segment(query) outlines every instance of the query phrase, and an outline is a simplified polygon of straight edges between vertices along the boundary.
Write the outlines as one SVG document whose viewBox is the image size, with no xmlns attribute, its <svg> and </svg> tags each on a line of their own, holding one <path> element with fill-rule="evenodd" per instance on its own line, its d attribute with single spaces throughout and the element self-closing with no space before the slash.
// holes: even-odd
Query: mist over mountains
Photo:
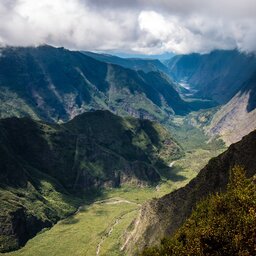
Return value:
<svg viewBox="0 0 256 256">
<path fill-rule="evenodd" d="M 0 249 L 0 254 L 7 256 L 163 256 L 210 256 L 256 256 L 256 175 L 256 14 L 256 0 L 182 0 L 103 0 L 0 0 Z"/>
<path fill-rule="evenodd" d="M 159 121 L 163 123 L 169 122 L 176 115 L 185 115 L 192 111 L 223 105 L 222 110 L 216 114 L 210 126 L 205 130 L 210 134 L 227 138 L 226 142 L 231 143 L 240 139 L 254 128 L 254 123 L 249 121 L 254 113 L 254 73 L 256 69 L 256 59 L 254 54 L 242 54 L 236 50 L 230 51 L 214 51 L 209 54 L 202 54 L 178 55 L 163 63 L 158 60 L 120 58 L 110 55 L 87 52 L 81 53 L 47 46 L 34 47 L 27 48 L 15 47 L 2 48 L 0 62 L 2 67 L 0 71 L 0 85 L 1 89 L 0 96 L 0 117 L 19 116 L 28 116 L 38 119 L 54 122 L 60 122 L 67 121 L 81 113 L 99 109 L 106 109 L 123 116 L 131 116 Z M 229 105 L 238 110 L 230 111 Z M 233 127 L 238 131 L 232 135 Z"/>
<path fill-rule="evenodd" d="M 105 207 L 112 204 L 129 204 L 135 207 L 132 211 L 137 216 L 128 222 L 125 211 L 116 216 L 111 228 L 100 231 L 94 240 L 101 239 L 95 249 L 101 248 L 102 239 L 111 238 L 111 230 L 124 218 L 127 222 L 125 227 L 119 229 L 120 239 L 117 246 L 107 251 L 111 255 L 117 252 L 133 255 L 147 246 L 158 244 L 163 236 L 173 234 L 191 214 L 193 208 L 205 195 L 225 189 L 229 171 L 236 163 L 245 166 L 250 177 L 256 173 L 253 158 L 255 154 L 256 103 L 256 59 L 255 55 L 242 53 L 237 50 L 216 50 L 206 54 L 177 55 L 168 60 L 162 62 L 156 59 L 122 58 L 116 56 L 85 51 L 76 51 L 44 45 L 37 47 L 1 47 L 0 66 L 0 153 L 0 195 L 1 205 L 0 252 L 7 252 L 24 247 L 16 253 L 38 253 L 38 248 L 29 247 L 30 243 L 36 243 L 37 233 L 46 228 L 53 228 L 42 233 L 42 239 L 46 239 L 47 232 L 52 232 L 61 225 L 58 221 L 71 218 L 71 228 L 80 228 L 78 223 L 72 219 L 81 214 L 79 209 L 84 205 L 92 207 L 99 204 Z M 114 192 L 124 189 L 127 198 L 104 198 L 104 191 Z M 232 143 L 224 153 L 213 159 L 203 168 L 201 162 L 205 162 Z M 140 205 L 158 194 L 166 196 Z M 81 244 L 71 240 L 69 241 L 80 250 Z M 184 188 L 176 189 L 187 184 L 189 180 L 199 174 Z M 92 215 L 104 217 L 103 211 Z M 134 189 L 137 197 L 129 198 Z M 123 212 L 123 205 L 118 210 Z M 95 201 L 100 197 L 103 201 Z"/>
</svg>

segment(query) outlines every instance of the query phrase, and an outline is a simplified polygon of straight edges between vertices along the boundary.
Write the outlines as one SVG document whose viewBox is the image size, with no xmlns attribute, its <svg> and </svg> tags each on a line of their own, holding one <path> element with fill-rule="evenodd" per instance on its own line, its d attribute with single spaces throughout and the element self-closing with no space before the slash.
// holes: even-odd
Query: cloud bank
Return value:
<svg viewBox="0 0 256 256">
<path fill-rule="evenodd" d="M 1 0 L 0 5 L 0 45 L 18 45 L 22 46 L 44 44 L 51 44 L 57 46 L 62 46 L 73 49 L 78 49 L 104 51 L 130 51 L 147 54 L 156 54 L 169 51 L 177 53 L 208 52 L 214 49 L 232 49 L 236 48 L 246 52 L 256 52 L 256 0 L 185 0 L 181 1 L 173 0 L 66 0 Z"/>
</svg>

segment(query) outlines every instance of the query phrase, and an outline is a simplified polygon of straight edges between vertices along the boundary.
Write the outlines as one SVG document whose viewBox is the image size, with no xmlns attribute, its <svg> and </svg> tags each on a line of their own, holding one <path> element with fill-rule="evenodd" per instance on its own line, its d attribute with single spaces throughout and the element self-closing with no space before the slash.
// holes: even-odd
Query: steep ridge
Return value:
<svg viewBox="0 0 256 256">
<path fill-rule="evenodd" d="M 160 181 L 162 173 L 169 169 L 168 162 L 181 156 L 182 150 L 163 127 L 148 120 L 138 120 L 134 118 L 122 118 L 114 115 L 108 111 L 98 111 L 83 114 L 62 125 L 39 122 L 28 118 L 9 118 L 0 120 L 0 219 L 1 223 L 0 234 L 0 252 L 16 249 L 43 228 L 50 226 L 58 220 L 75 211 L 79 203 L 78 194 L 88 193 L 94 189 L 108 187 L 118 187 L 125 183 L 143 185 L 156 183 Z"/>
<path fill-rule="evenodd" d="M 80 52 L 70 51 L 63 48 L 56 48 L 49 46 L 42 46 L 38 47 L 7 47 L 1 49 L 0 64 L 0 117 L 18 116 L 19 117 L 28 116 L 38 119 L 54 122 L 68 121 L 77 115 L 89 110 L 104 109 L 110 110 L 118 114 L 146 118 L 154 120 L 161 120 L 169 118 L 172 114 L 186 114 L 191 108 L 189 103 L 183 101 L 180 97 L 170 79 L 162 73 L 153 71 L 146 73 L 99 61 Z M 154 76 L 154 83 L 149 83 Z"/>
<path fill-rule="evenodd" d="M 256 129 L 256 71 L 249 80 L 244 83 L 242 88 L 236 95 L 215 114 L 209 126 L 205 128 L 206 132 L 211 136 L 220 136 L 228 145 L 238 141 L 244 136 L 255 129 Z"/>
<path fill-rule="evenodd" d="M 82 53 L 97 60 L 112 64 L 114 64 L 127 68 L 135 70 L 141 70 L 145 72 L 158 71 L 160 71 L 166 74 L 169 74 L 169 71 L 167 67 L 161 62 L 157 59 L 152 59 L 132 58 L 123 58 L 112 55 L 95 53 L 93 52 L 83 51 Z"/>
<path fill-rule="evenodd" d="M 172 236 L 164 238 L 159 246 L 148 248 L 140 255 L 149 256 L 170 255 L 174 256 L 201 255 L 256 255 L 255 243 L 256 231 L 256 220 L 255 216 L 256 202 L 256 184 L 255 180 L 256 176 L 246 178 L 246 170 L 239 166 L 236 166 L 231 169 L 226 191 L 212 194 L 198 203 L 190 216 L 178 230 Z"/>
<path fill-rule="evenodd" d="M 256 69 L 256 59 L 255 55 L 248 55 L 235 50 L 216 50 L 208 54 L 201 54 L 177 55 L 170 59 L 166 64 L 169 68 L 172 77 L 179 82 L 188 83 L 190 87 L 196 91 L 195 96 L 212 99 L 220 104 L 227 103 L 240 89 L 244 82 L 248 80 Z"/>
<path fill-rule="evenodd" d="M 208 164 L 200 171 L 199 175 L 183 188 L 177 190 L 159 199 L 154 200 L 144 205 L 140 215 L 134 223 L 137 223 L 135 231 L 131 231 L 132 236 L 130 237 L 126 247 L 127 254 L 134 254 L 134 249 L 140 250 L 147 246 L 151 246 L 160 242 L 161 238 L 167 235 L 173 234 L 176 229 L 180 227 L 189 216 L 197 203 L 209 194 L 219 191 L 225 190 L 228 181 L 229 171 L 234 165 L 244 166 L 249 177 L 253 176 L 256 172 L 255 151 L 256 153 L 256 131 L 254 131 L 235 144 L 232 144 L 226 151 L 217 157 L 210 160 Z"/>
</svg>

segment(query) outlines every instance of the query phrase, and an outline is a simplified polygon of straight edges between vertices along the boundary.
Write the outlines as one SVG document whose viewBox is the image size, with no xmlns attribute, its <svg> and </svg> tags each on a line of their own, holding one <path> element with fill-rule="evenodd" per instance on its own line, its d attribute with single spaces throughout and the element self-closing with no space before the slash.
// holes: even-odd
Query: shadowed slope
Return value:
<svg viewBox="0 0 256 256">
<path fill-rule="evenodd" d="M 15 249 L 22 245 L 44 227 L 49 227 L 58 220 L 75 211 L 80 200 L 76 196 L 82 192 L 88 193 L 92 190 L 107 187 L 118 187 L 125 183 L 142 185 L 155 184 L 160 181 L 162 173 L 167 169 L 170 171 L 167 164 L 172 160 L 181 156 L 182 150 L 162 126 L 147 120 L 138 120 L 134 118 L 122 118 L 114 115 L 108 111 L 98 111 L 82 114 L 69 122 L 61 125 L 44 123 L 25 118 L 9 118 L 0 120 L 0 196 L 1 206 L 0 251 L 6 251 Z"/>
<path fill-rule="evenodd" d="M 180 98 L 174 87 L 173 83 L 169 80 L 161 72 L 154 72 L 147 74 L 142 71 L 138 72 L 124 67 L 99 61 L 80 52 L 70 51 L 63 48 L 56 48 L 48 46 L 41 46 L 36 48 L 30 47 L 25 48 L 19 47 L 9 47 L 1 49 L 0 64 L 1 68 L 0 73 L 0 97 L 1 101 L 0 108 L 0 117 L 18 116 L 19 117 L 28 116 L 39 119 L 50 121 L 68 121 L 77 115 L 89 110 L 102 109 L 106 109 L 124 115 L 128 115 L 156 120 L 162 120 L 167 118 L 175 113 L 182 114 L 186 113 L 190 110 L 190 106 Z M 154 75 L 154 82 L 150 79 Z"/>
<path fill-rule="evenodd" d="M 130 254 L 134 252 L 134 248 L 141 249 L 147 246 L 159 243 L 164 236 L 173 234 L 184 222 L 188 218 L 196 204 L 206 196 L 212 193 L 225 190 L 228 182 L 229 170 L 235 165 L 245 166 L 249 177 L 253 176 L 256 172 L 255 151 L 256 153 L 256 130 L 245 137 L 239 142 L 230 146 L 227 151 L 215 158 L 211 159 L 207 165 L 201 170 L 197 177 L 192 180 L 189 184 L 182 188 L 159 199 L 154 200 L 149 203 L 144 205 L 141 213 L 137 220 L 138 224 L 136 230 L 133 234 L 126 248 L 127 253 Z"/>
<path fill-rule="evenodd" d="M 254 55 L 249 55 L 241 53 L 236 50 L 217 50 L 207 54 L 199 54 L 179 55 L 172 57 L 167 63 L 171 74 L 178 82 L 187 82 L 191 87 L 197 91 L 196 96 L 212 99 L 220 104 L 227 103 L 241 88 L 244 82 L 248 80 L 256 69 L 256 59 Z"/>
</svg>

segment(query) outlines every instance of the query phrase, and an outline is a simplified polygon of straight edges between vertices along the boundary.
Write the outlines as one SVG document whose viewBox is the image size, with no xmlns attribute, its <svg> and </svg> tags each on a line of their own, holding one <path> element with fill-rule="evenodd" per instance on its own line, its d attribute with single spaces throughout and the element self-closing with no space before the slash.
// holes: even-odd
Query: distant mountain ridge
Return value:
<svg viewBox="0 0 256 256">
<path fill-rule="evenodd" d="M 215 50 L 208 54 L 200 54 L 176 55 L 168 61 L 166 61 L 166 65 L 168 66 L 171 76 L 179 82 L 186 82 L 194 89 L 198 91 L 195 96 L 213 99 L 220 104 L 226 103 L 240 90 L 243 83 L 247 81 L 256 70 L 256 59 L 255 55 L 242 53 L 236 50 Z"/>
<path fill-rule="evenodd" d="M 192 88 L 194 97 L 200 97 L 212 99 L 220 104 L 220 108 L 213 117 L 209 125 L 203 128 L 210 137 L 219 137 L 224 140 L 227 145 L 238 141 L 244 136 L 256 128 L 256 92 L 256 56 L 253 54 L 247 54 L 239 52 L 236 50 L 216 50 L 208 54 L 197 54 L 179 55 L 175 56 L 166 63 L 170 70 L 171 74 L 178 82 L 187 84 Z"/>
<path fill-rule="evenodd" d="M 97 111 L 95 112 L 85 113 L 62 125 L 40 122 L 27 118 L 20 119 L 15 117 L 0 120 L 0 226 L 0 252 L 17 249 L 43 228 L 52 226 L 58 220 L 75 211 L 79 203 L 79 195 L 88 194 L 93 190 L 108 187 L 118 187 L 124 184 L 134 184 L 138 185 L 157 184 L 161 179 L 163 174 L 170 171 L 168 163 L 174 159 L 178 158 L 184 153 L 166 129 L 159 125 L 148 120 L 140 120 L 133 118 L 121 118 L 108 111 Z"/>
<path fill-rule="evenodd" d="M 81 52 L 84 53 L 84 54 L 97 60 L 102 61 L 108 63 L 114 64 L 127 68 L 135 70 L 141 70 L 145 72 L 158 71 L 160 71 L 164 73 L 169 74 L 169 71 L 167 67 L 161 62 L 157 59 L 153 59 L 133 58 L 121 58 L 117 56 L 106 54 L 100 54 L 92 52 L 84 51 Z"/>
<path fill-rule="evenodd" d="M 164 120 L 175 114 L 185 114 L 193 108 L 191 104 L 182 100 L 171 81 L 164 73 L 150 71 L 146 73 L 140 70 L 134 70 L 97 60 L 80 52 L 70 51 L 63 48 L 56 48 L 49 46 L 41 46 L 39 47 L 7 47 L 1 49 L 0 64 L 0 117 L 19 116 L 17 117 L 30 116 L 36 119 L 40 119 L 53 122 L 60 121 L 66 121 L 83 112 L 98 109 L 107 109 L 121 115 L 127 115 L 157 120 Z"/>
</svg>

